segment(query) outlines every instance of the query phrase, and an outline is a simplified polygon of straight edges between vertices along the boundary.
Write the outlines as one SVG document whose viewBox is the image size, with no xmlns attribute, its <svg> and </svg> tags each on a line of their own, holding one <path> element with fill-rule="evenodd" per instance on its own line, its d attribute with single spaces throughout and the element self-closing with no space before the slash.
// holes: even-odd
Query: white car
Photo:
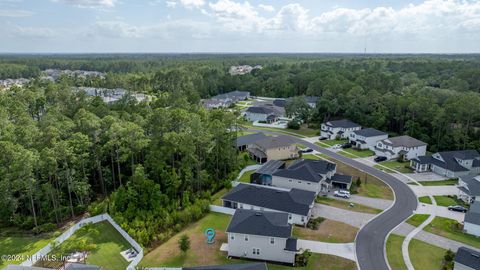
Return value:
<svg viewBox="0 0 480 270">
<path fill-rule="evenodd" d="M 346 199 L 350 198 L 350 192 L 343 190 L 337 190 L 339 191 L 335 191 L 334 194 L 335 197 L 341 197 Z"/>
<path fill-rule="evenodd" d="M 334 149 L 339 149 L 343 146 L 340 144 L 336 144 L 331 147 Z"/>
</svg>

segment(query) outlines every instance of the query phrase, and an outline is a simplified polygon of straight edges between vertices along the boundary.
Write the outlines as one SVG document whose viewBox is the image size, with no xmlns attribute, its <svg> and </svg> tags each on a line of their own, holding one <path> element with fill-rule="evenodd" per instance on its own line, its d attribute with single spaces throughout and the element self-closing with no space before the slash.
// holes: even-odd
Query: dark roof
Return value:
<svg viewBox="0 0 480 270">
<path fill-rule="evenodd" d="M 427 143 L 426 143 L 414 138 L 407 135 L 402 135 L 404 136 L 399 136 L 386 139 L 382 140 L 383 143 L 388 145 L 392 145 L 394 147 L 402 147 L 400 146 L 407 147 L 415 147 L 427 145 Z"/>
<path fill-rule="evenodd" d="M 234 214 L 228 227 L 226 232 L 233 233 L 237 233 L 264 236 L 286 238 L 291 237 L 292 225 L 288 223 L 288 214 L 279 212 L 265 212 L 241 209 L 237 209 Z"/>
<path fill-rule="evenodd" d="M 319 182 L 323 179 L 320 174 L 326 174 L 336 169 L 336 164 L 327 161 L 321 160 L 301 159 L 296 161 L 286 169 L 280 169 L 272 175 L 283 177 L 290 178 L 312 182 Z"/>
<path fill-rule="evenodd" d="M 267 149 L 280 147 L 289 146 L 293 144 L 294 144 L 293 140 L 287 136 L 286 136 L 281 135 L 276 137 L 268 136 L 266 138 L 259 140 L 254 143 L 255 144 L 263 148 Z"/>
<path fill-rule="evenodd" d="M 289 191 L 276 189 L 274 188 L 255 185 L 243 184 L 239 184 L 228 193 L 221 198 L 224 200 L 238 202 L 279 211 L 307 216 L 316 196 L 315 192 L 296 189 L 292 189 Z"/>
<path fill-rule="evenodd" d="M 435 154 L 440 156 L 442 160 L 437 159 L 433 157 L 431 158 L 436 159 L 432 163 L 442 168 L 452 171 L 468 171 L 470 170 L 458 163 L 457 159 L 462 160 L 472 160 L 480 159 L 480 153 L 475 150 L 460 150 L 458 151 L 453 151 L 439 152 Z"/>
<path fill-rule="evenodd" d="M 361 129 L 353 132 L 357 135 L 367 137 L 372 137 L 386 135 L 388 134 L 386 133 L 373 128 L 364 128 L 366 129 Z"/>
<path fill-rule="evenodd" d="M 465 176 L 461 176 L 460 179 L 467 184 L 468 190 L 469 192 L 467 193 L 471 196 L 480 196 L 480 175 L 469 175 Z"/>
<path fill-rule="evenodd" d="M 462 166 L 454 159 L 446 159 L 446 162 L 435 158 L 432 156 L 420 156 L 416 158 L 413 159 L 417 162 L 421 164 L 431 164 L 454 172 L 465 171 L 469 171 L 468 169 Z"/>
<path fill-rule="evenodd" d="M 380 148 L 376 146 L 373 148 L 376 150 L 384 153 L 387 152 L 393 155 L 394 154 L 395 154 L 394 152 L 386 148 Z"/>
<path fill-rule="evenodd" d="M 285 99 L 275 99 L 273 102 L 274 105 L 280 107 L 285 107 L 287 102 Z"/>
<path fill-rule="evenodd" d="M 264 174 L 272 174 L 280 168 L 285 164 L 285 162 L 280 160 L 269 160 L 261 167 L 255 171 L 255 173 Z"/>
<path fill-rule="evenodd" d="M 472 167 L 480 167 L 480 159 L 475 159 L 473 162 Z"/>
<path fill-rule="evenodd" d="M 457 251 L 454 259 L 455 263 L 459 263 L 461 264 L 469 267 L 476 270 L 480 270 L 480 252 L 464 247 L 460 247 Z"/>
<path fill-rule="evenodd" d="M 352 176 L 347 175 L 335 174 L 331 177 L 331 181 L 334 182 L 347 184 L 351 184 L 352 182 Z"/>
<path fill-rule="evenodd" d="M 347 119 L 341 119 L 343 120 L 338 120 L 330 121 L 326 122 L 325 125 L 336 128 L 348 128 L 361 127 L 360 125 L 353 122 Z"/>
<path fill-rule="evenodd" d="M 432 159 L 434 158 L 430 156 L 419 156 L 412 159 L 412 160 L 420 164 L 429 164 L 433 163 Z"/>
<path fill-rule="evenodd" d="M 480 201 L 475 201 L 474 203 L 470 205 L 470 208 L 465 215 L 464 223 L 465 222 L 480 225 Z"/>
<path fill-rule="evenodd" d="M 237 147 L 250 144 L 267 137 L 265 134 L 260 132 L 261 133 L 257 133 L 241 136 L 237 138 L 236 143 Z"/>
<path fill-rule="evenodd" d="M 208 266 L 188 267 L 184 267 L 181 269 L 186 270 L 267 270 L 267 268 L 266 263 L 245 263 L 243 264 L 232 264 L 226 265 Z"/>
<path fill-rule="evenodd" d="M 268 114 L 266 115 L 274 114 L 274 110 L 270 108 L 262 106 L 252 106 L 247 109 L 246 112 L 262 114 Z"/>
<path fill-rule="evenodd" d="M 298 251 L 297 246 L 297 238 L 292 237 L 288 237 L 286 241 L 286 245 L 285 250 L 290 251 L 296 251 L 294 252 Z"/>
<path fill-rule="evenodd" d="M 77 263 L 68 263 L 66 267 L 65 266 L 65 270 L 100 270 L 100 267 L 94 265 L 90 265 Z"/>
</svg>

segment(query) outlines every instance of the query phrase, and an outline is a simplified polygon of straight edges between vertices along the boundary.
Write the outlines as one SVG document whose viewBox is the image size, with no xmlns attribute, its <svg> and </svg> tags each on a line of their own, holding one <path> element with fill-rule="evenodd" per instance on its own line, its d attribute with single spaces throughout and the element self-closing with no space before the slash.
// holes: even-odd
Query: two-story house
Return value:
<svg viewBox="0 0 480 270">
<path fill-rule="evenodd" d="M 296 189 L 282 189 L 264 186 L 248 184 L 239 184 L 221 198 L 223 203 L 223 206 L 235 209 L 247 209 L 259 211 L 284 212 L 288 214 L 288 222 L 294 224 L 301 225 L 305 225 L 308 223 L 312 209 L 315 203 L 316 193 L 314 192 Z"/>
<path fill-rule="evenodd" d="M 248 108 L 245 112 L 245 118 L 249 121 L 253 122 L 272 123 L 277 121 L 280 115 L 278 115 L 276 111 L 272 108 L 271 108 L 264 106 L 253 106 Z"/>
<path fill-rule="evenodd" d="M 343 120 L 338 120 L 330 121 L 321 124 L 321 128 L 320 137 L 328 139 L 332 139 L 349 138 L 351 133 L 354 131 L 362 129 L 361 128 L 361 126 L 347 119 L 341 119 Z"/>
<path fill-rule="evenodd" d="M 345 176 L 336 174 L 336 165 L 337 164 L 322 160 L 318 160 L 302 159 L 303 160 L 298 160 L 289 166 L 288 168 L 276 170 L 272 175 L 272 186 L 284 188 L 293 188 L 315 192 L 317 194 L 321 192 L 327 192 L 336 187 L 343 189 L 349 189 L 351 185 L 352 180 L 351 176 Z"/>
<path fill-rule="evenodd" d="M 469 234 L 475 235 L 480 237 L 480 201 L 475 201 L 472 205 L 471 203 L 470 209 L 466 212 L 464 220 L 464 231 Z"/>
<path fill-rule="evenodd" d="M 457 251 L 454 258 L 454 265 L 453 270 L 480 270 L 480 252 L 474 250 L 466 247 L 460 247 Z"/>
<path fill-rule="evenodd" d="M 426 154 L 427 143 L 421 141 L 406 135 L 402 136 L 394 137 L 378 141 L 374 149 L 376 155 L 385 157 L 389 160 L 398 158 L 405 161 L 410 160 L 419 156 L 422 156 Z"/>
<path fill-rule="evenodd" d="M 239 151 L 243 151 L 247 149 L 248 145 L 249 145 L 263 139 L 267 138 L 267 137 L 264 133 L 260 132 L 259 133 L 255 133 L 237 137 L 236 142 L 236 146 Z"/>
<path fill-rule="evenodd" d="M 241 209 L 237 209 L 234 214 L 227 229 L 228 245 L 228 257 L 235 257 L 294 264 L 297 251 L 297 239 L 292 237 L 292 225 L 288 221 L 289 218 L 287 213 L 258 211 Z"/>
<path fill-rule="evenodd" d="M 299 151 L 293 140 L 287 136 L 279 136 L 275 137 L 271 136 L 257 141 L 247 146 L 247 150 L 252 158 L 253 159 L 260 163 L 263 163 L 269 160 L 281 160 L 299 158 Z"/>
<path fill-rule="evenodd" d="M 480 153 L 476 150 L 461 150 L 457 151 L 453 151 L 439 152 L 435 153 L 431 156 L 420 156 L 411 160 L 410 162 L 411 166 L 415 171 L 420 172 L 432 171 L 440 175 L 452 178 L 472 174 L 480 174 Z"/>
<path fill-rule="evenodd" d="M 480 201 L 480 175 L 479 175 L 473 174 L 475 175 L 468 175 L 459 177 L 459 181 L 457 186 L 459 190 L 459 194 L 458 197 L 467 203 L 472 203 L 475 201 Z"/>
<path fill-rule="evenodd" d="M 373 128 L 366 128 L 364 129 L 356 130 L 350 133 L 349 137 L 349 141 L 352 145 L 354 147 L 360 149 L 368 149 L 374 151 L 377 142 L 388 138 L 388 134 L 386 133 Z"/>
</svg>

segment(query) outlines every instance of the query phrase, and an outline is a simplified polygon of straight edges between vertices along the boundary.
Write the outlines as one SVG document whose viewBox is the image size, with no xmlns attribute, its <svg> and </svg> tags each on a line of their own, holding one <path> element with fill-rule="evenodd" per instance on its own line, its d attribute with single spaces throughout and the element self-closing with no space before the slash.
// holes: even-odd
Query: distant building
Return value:
<svg viewBox="0 0 480 270">
<path fill-rule="evenodd" d="M 273 108 L 270 108 L 266 106 L 252 106 L 247 109 L 245 113 L 245 118 L 249 121 L 253 122 L 272 123 L 277 121 L 280 116 Z"/>
<path fill-rule="evenodd" d="M 91 77 L 96 77 L 105 78 L 106 73 L 96 71 L 76 70 L 69 70 L 51 69 L 47 69 L 43 71 L 44 75 L 40 79 L 46 80 L 55 81 L 63 75 L 63 76 L 74 77 L 84 78 Z"/>
<path fill-rule="evenodd" d="M 207 266 L 187 267 L 183 267 L 182 270 L 268 270 L 265 262 L 261 263 L 247 263 L 235 264 L 231 264 L 212 266 Z"/>
<path fill-rule="evenodd" d="M 472 203 L 475 201 L 480 201 L 480 175 L 465 175 L 467 176 L 463 176 L 459 177 L 459 181 L 457 186 L 459 190 L 459 194 L 458 197 L 467 203 Z"/>
<path fill-rule="evenodd" d="M 351 143 L 354 148 L 363 149 L 368 149 L 373 151 L 375 150 L 375 146 L 378 141 L 383 140 L 388 138 L 388 134 L 386 133 L 373 128 L 366 128 L 364 129 L 356 130 L 350 133 L 349 138 L 350 143 Z"/>
<path fill-rule="evenodd" d="M 232 189 L 232 190 L 222 197 L 223 206 L 235 209 L 246 209 L 260 211 L 264 211 L 283 212 L 289 215 L 288 223 L 300 225 L 305 225 L 308 223 L 317 193 L 298 189 L 291 189 L 287 190 L 264 186 L 261 186 L 241 183 Z"/>
<path fill-rule="evenodd" d="M 460 247 L 457 251 L 454 260 L 454 270 L 480 270 L 480 252 L 464 247 Z"/>
<path fill-rule="evenodd" d="M 470 208 L 465 215 L 464 222 L 464 230 L 466 233 L 474 235 L 480 237 L 480 201 L 476 201 L 472 204 L 471 204 Z"/>
<path fill-rule="evenodd" d="M 29 83 L 30 80 L 25 78 L 19 78 L 17 79 L 8 79 L 0 80 L 0 89 L 9 89 L 14 86 L 18 87 L 22 87 Z"/>
<path fill-rule="evenodd" d="M 253 159 L 260 163 L 263 163 L 269 160 L 282 160 L 298 158 L 299 156 L 298 149 L 292 139 L 286 136 L 279 136 L 275 137 L 271 136 L 257 141 L 249 145 L 247 149 Z"/>
<path fill-rule="evenodd" d="M 292 237 L 292 226 L 288 221 L 288 214 L 279 212 L 271 212 L 237 209 L 227 229 L 228 245 L 228 257 L 234 257 L 245 258 L 294 264 L 297 251 L 297 239 Z"/>
<path fill-rule="evenodd" d="M 252 67 L 253 66 L 247 65 L 242 65 L 238 66 L 231 66 L 229 70 L 229 74 L 233 76 L 236 75 L 242 75 L 250 73 L 254 70 L 256 69 L 261 70 L 262 68 L 262 66 L 260 65 L 256 65 Z"/>
<path fill-rule="evenodd" d="M 87 96 L 96 97 L 100 97 L 104 102 L 109 104 L 114 103 L 125 97 L 123 96 L 129 95 L 133 98 L 138 102 L 150 101 L 151 97 L 141 93 L 136 93 L 130 92 L 125 89 L 119 88 L 112 89 L 106 88 L 84 87 L 74 87 L 72 91 L 80 92 L 84 92 Z"/>
<path fill-rule="evenodd" d="M 351 133 L 354 131 L 362 129 L 361 128 L 361 126 L 351 121 L 346 119 L 341 119 L 343 120 L 338 120 L 330 121 L 321 124 L 321 132 L 320 137 L 331 139 L 349 138 Z"/>
<path fill-rule="evenodd" d="M 426 154 L 427 143 L 421 141 L 406 135 L 402 136 L 394 137 L 378 141 L 374 150 L 376 155 L 385 157 L 389 160 L 399 158 L 405 161 L 410 160 Z"/>
<path fill-rule="evenodd" d="M 220 100 L 212 99 L 204 99 L 206 100 L 202 100 L 202 104 L 205 109 L 213 109 L 224 108 L 228 107 L 232 104 L 231 101 Z"/>
<path fill-rule="evenodd" d="M 430 156 L 420 156 L 411 160 L 411 166 L 415 171 L 420 172 L 432 171 L 440 175 L 452 178 L 472 174 L 480 174 L 480 153 L 476 150 L 461 150 L 457 151 L 438 152 Z"/>
</svg>

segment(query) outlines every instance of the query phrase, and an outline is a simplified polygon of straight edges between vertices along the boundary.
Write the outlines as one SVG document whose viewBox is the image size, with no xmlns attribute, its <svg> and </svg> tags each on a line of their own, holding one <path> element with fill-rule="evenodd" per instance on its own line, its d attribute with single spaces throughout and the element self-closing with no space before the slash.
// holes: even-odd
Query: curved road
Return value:
<svg viewBox="0 0 480 270">
<path fill-rule="evenodd" d="M 380 179 L 391 187 L 395 195 L 395 202 L 391 207 L 377 216 L 359 230 L 355 242 L 358 265 L 361 270 L 386 270 L 390 269 L 386 260 L 385 249 L 385 240 L 389 233 L 397 226 L 410 216 L 417 207 L 417 199 L 413 191 L 406 184 L 394 177 L 382 171 L 336 153 L 320 147 L 312 143 L 305 141 L 300 138 L 282 133 L 273 132 L 252 129 L 251 131 L 262 132 L 266 134 L 283 135 L 288 136 L 293 139 L 296 143 L 300 143 L 317 151 L 374 176 Z"/>
</svg>

